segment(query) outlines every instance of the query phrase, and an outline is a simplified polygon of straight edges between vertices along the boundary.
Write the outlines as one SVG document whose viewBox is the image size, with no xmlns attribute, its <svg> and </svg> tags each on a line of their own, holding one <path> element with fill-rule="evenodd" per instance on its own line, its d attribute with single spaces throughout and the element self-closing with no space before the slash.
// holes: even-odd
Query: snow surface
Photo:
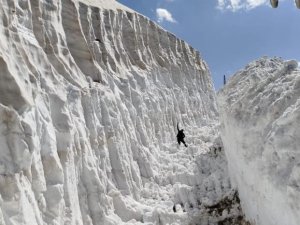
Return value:
<svg viewBox="0 0 300 225">
<path fill-rule="evenodd" d="M 131 9 L 121 4 L 115 0 L 76 0 L 79 2 L 83 3 L 83 4 L 99 8 L 115 10 L 121 10 L 131 12 L 133 13 L 134 11 Z"/>
<path fill-rule="evenodd" d="M 234 186 L 238 187 L 243 209 L 247 217 L 257 225 L 299 225 L 300 217 L 300 154 L 299 150 L 300 142 L 300 72 L 297 62 L 292 60 L 286 61 L 279 58 L 263 58 L 251 63 L 232 77 L 224 88 L 218 93 L 218 99 L 222 124 L 221 134 L 229 164 L 229 170 Z"/>
<path fill-rule="evenodd" d="M 69 0 L 37 0 L 23 1 L 12 0 L 1 2 L 0 7 L 0 157 L 0 224 L 7 225 L 62 225 L 176 224 L 181 225 L 204 224 L 217 224 L 222 221 L 238 221 L 242 215 L 236 191 L 231 188 L 218 128 L 218 115 L 214 90 L 207 65 L 201 58 L 199 52 L 144 17 L 113 1 Z M 178 121 L 185 130 L 188 149 L 176 144 L 176 125 Z"/>
</svg>

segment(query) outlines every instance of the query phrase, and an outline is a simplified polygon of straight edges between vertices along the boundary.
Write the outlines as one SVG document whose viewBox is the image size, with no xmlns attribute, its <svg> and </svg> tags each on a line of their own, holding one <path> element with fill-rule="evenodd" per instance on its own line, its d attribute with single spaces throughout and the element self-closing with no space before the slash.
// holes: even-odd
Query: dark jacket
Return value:
<svg viewBox="0 0 300 225">
<path fill-rule="evenodd" d="M 178 129 L 177 139 L 182 140 L 184 137 L 185 139 L 185 134 L 182 132 L 185 130 L 181 129 L 180 131 L 179 126 L 177 123 L 177 131 Z"/>
</svg>

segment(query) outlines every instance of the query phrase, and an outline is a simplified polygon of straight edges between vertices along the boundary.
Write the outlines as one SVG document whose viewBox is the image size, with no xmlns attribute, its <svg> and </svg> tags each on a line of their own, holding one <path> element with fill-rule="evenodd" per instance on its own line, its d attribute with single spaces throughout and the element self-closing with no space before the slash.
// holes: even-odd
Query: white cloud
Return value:
<svg viewBox="0 0 300 225">
<path fill-rule="evenodd" d="M 176 23 L 176 21 L 172 16 L 172 15 L 168 10 L 161 8 L 157 8 L 156 11 L 157 20 L 159 23 L 164 21 L 164 20 L 169 22 Z"/>
<path fill-rule="evenodd" d="M 229 10 L 235 12 L 239 10 L 250 10 L 262 5 L 268 4 L 269 2 L 269 0 L 218 0 L 218 4 L 217 8 L 223 11 L 225 10 Z"/>
</svg>

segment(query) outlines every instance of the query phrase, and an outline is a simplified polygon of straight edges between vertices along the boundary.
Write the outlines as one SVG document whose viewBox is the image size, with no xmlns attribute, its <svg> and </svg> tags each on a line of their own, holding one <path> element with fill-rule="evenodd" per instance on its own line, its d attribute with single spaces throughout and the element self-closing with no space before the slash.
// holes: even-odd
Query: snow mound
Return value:
<svg viewBox="0 0 300 225">
<path fill-rule="evenodd" d="M 222 126 L 221 134 L 229 164 L 229 170 L 234 186 L 238 187 L 243 209 L 248 218 L 259 225 L 280 225 L 284 224 L 293 225 L 299 224 L 300 218 L 300 166 L 300 156 L 299 152 L 300 140 L 300 130 L 298 126 L 300 119 L 300 72 L 297 62 L 293 60 L 285 61 L 279 58 L 263 58 L 251 63 L 232 77 L 224 88 L 219 92 L 218 97 Z"/>
</svg>

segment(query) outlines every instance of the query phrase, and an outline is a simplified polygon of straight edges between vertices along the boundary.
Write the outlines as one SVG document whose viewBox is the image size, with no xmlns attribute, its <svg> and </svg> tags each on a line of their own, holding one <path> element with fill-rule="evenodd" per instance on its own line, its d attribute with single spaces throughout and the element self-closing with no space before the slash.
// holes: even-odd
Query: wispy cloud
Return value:
<svg viewBox="0 0 300 225">
<path fill-rule="evenodd" d="M 269 0 L 218 0 L 218 3 L 217 8 L 223 11 L 228 10 L 235 12 L 241 10 L 250 10 L 263 5 L 268 4 Z"/>
<path fill-rule="evenodd" d="M 157 8 L 156 11 L 157 20 L 159 23 L 165 21 L 171 22 L 172 23 L 176 23 L 176 21 L 173 17 L 171 13 L 167 10 L 162 8 Z"/>
</svg>

